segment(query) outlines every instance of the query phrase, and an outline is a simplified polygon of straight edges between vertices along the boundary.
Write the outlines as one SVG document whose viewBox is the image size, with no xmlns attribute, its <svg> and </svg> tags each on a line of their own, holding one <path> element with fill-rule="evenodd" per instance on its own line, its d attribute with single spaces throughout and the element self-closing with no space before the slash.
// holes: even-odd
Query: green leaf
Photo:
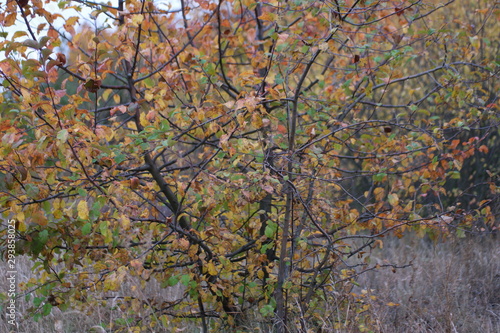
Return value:
<svg viewBox="0 0 500 333">
<path fill-rule="evenodd" d="M 282 74 L 277 74 L 275 77 L 275 83 L 278 85 L 280 85 L 284 83 L 284 80 L 282 76 L 280 75 Z"/>
<path fill-rule="evenodd" d="M 53 306 L 49 303 L 48 302 L 44 304 L 42 308 L 42 315 L 45 316 L 49 315 L 51 312 Z"/>
<path fill-rule="evenodd" d="M 99 225 L 99 230 L 101 234 L 105 237 L 107 236 L 109 232 L 109 228 L 108 223 L 107 221 L 102 221 Z"/>
<path fill-rule="evenodd" d="M 274 308 L 271 304 L 267 304 L 265 305 L 259 309 L 259 312 L 265 317 L 271 316 L 275 314 L 274 313 L 275 307 Z"/>
<path fill-rule="evenodd" d="M 152 88 L 156 86 L 156 82 L 150 77 L 144 80 L 144 82 L 145 86 L 149 88 Z"/>
<path fill-rule="evenodd" d="M 31 39 L 27 39 L 21 43 L 23 44 L 21 45 L 28 47 L 36 49 L 40 49 L 40 44 L 35 40 Z"/>
<path fill-rule="evenodd" d="M 45 298 L 43 297 L 35 297 L 33 300 L 33 305 L 36 307 L 42 306 L 41 305 L 45 300 Z"/>
<path fill-rule="evenodd" d="M 25 184 L 26 194 L 31 198 L 36 198 L 39 193 L 40 189 L 36 185 L 29 183 L 27 184 Z"/>
<path fill-rule="evenodd" d="M 62 129 L 64 130 L 59 131 L 57 135 L 57 139 L 62 143 L 65 143 L 67 141 L 69 134 L 67 129 Z"/>
<path fill-rule="evenodd" d="M 174 286 L 178 284 L 179 282 L 179 280 L 178 276 L 174 275 L 173 275 L 169 277 L 166 282 L 167 284 L 167 286 Z"/>
<path fill-rule="evenodd" d="M 127 156 L 123 154 L 120 153 L 118 154 L 114 157 L 114 161 L 118 164 L 119 164 L 126 160 L 127 158 Z"/>
<path fill-rule="evenodd" d="M 268 219 L 267 224 L 265 229 L 265 233 L 266 237 L 271 238 L 271 239 L 275 237 L 274 236 L 278 228 L 278 224 Z"/>
<path fill-rule="evenodd" d="M 90 234 L 90 233 L 92 230 L 92 224 L 89 222 L 87 223 L 83 226 L 81 232 L 82 230 L 82 235 L 85 235 L 83 236 Z"/>
<path fill-rule="evenodd" d="M 181 276 L 180 281 L 183 285 L 187 287 L 187 285 L 188 287 L 191 280 L 191 276 L 187 274 Z"/>
<path fill-rule="evenodd" d="M 386 176 L 387 178 L 387 173 L 378 173 L 373 176 L 373 180 L 379 182 L 383 181 L 385 178 Z"/>
</svg>

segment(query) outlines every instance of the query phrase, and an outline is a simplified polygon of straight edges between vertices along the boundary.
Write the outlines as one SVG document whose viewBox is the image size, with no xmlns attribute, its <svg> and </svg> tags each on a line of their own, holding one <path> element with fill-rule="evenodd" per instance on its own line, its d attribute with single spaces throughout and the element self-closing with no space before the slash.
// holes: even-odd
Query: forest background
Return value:
<svg viewBox="0 0 500 333">
<path fill-rule="evenodd" d="M 88 1 L 12 0 L 2 5 L 0 42 L 1 114 L 0 206 L 2 213 L 2 254 L 17 264 L 19 331 L 74 332 L 84 329 L 99 332 L 241 331 L 312 332 L 497 332 L 500 326 L 498 219 L 500 186 L 499 111 L 499 3 L 495 1 L 269 1 L 181 1 L 177 9 L 144 0 L 101 4 Z M 4 312 L 11 296 L 1 293 Z M 15 224 L 15 232 L 9 232 L 9 221 Z M 15 239 L 15 250 L 7 246 Z"/>
</svg>

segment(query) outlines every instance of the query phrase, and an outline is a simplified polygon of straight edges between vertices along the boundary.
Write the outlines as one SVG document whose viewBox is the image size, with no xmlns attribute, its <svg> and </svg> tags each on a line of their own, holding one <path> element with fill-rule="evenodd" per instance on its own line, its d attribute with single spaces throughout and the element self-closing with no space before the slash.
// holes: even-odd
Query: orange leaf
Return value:
<svg viewBox="0 0 500 333">
<path fill-rule="evenodd" d="M 153 122 L 156 118 L 156 116 L 157 112 L 153 110 L 150 110 L 146 116 L 146 118 L 149 122 Z"/>
<path fill-rule="evenodd" d="M 58 33 L 55 29 L 51 28 L 50 27 L 48 32 L 47 35 L 48 36 L 52 38 L 58 38 Z"/>
<path fill-rule="evenodd" d="M 48 221 L 46 217 L 42 212 L 38 211 L 33 213 L 32 214 L 31 219 L 33 220 L 31 221 L 41 226 L 46 226 L 48 223 Z"/>
<path fill-rule="evenodd" d="M 479 151 L 486 154 L 486 152 L 487 154 L 489 150 L 487 146 L 483 145 L 481 145 L 478 149 Z"/>
<path fill-rule="evenodd" d="M 280 132 L 282 134 L 286 134 L 287 132 L 287 130 L 285 126 L 281 124 L 279 124 L 277 128 L 278 132 Z"/>
<path fill-rule="evenodd" d="M 457 140 L 453 140 L 450 146 L 451 149 L 455 149 L 458 145 L 460 142 L 460 140 L 456 139 Z"/>
<path fill-rule="evenodd" d="M 17 14 L 18 13 L 14 12 L 7 15 L 3 22 L 3 26 L 8 27 L 14 25 L 16 20 Z"/>
</svg>

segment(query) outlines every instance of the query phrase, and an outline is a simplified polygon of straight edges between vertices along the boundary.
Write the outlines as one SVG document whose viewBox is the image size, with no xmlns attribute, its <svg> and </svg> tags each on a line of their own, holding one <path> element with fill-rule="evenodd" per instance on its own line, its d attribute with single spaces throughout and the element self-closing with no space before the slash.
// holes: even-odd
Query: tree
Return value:
<svg viewBox="0 0 500 333">
<path fill-rule="evenodd" d="M 280 332 L 303 331 L 329 323 L 336 328 L 370 326 L 361 296 L 353 316 L 342 310 L 351 299 L 356 275 L 382 267 L 369 264 L 369 249 L 383 244 L 383 236 L 415 229 L 420 235 L 471 231 L 480 217 L 490 231 L 497 227 L 491 204 L 498 195 L 498 169 L 490 167 L 480 202 L 465 201 L 471 190 L 456 191 L 450 184 L 464 176 L 459 172 L 468 159 L 485 157 L 498 134 L 498 39 L 498 7 L 485 0 L 467 12 L 451 1 L 439 5 L 432 1 L 196 1 L 180 0 L 180 9 L 163 9 L 149 1 L 119 1 L 117 6 L 86 1 L 58 2 L 61 13 L 84 7 L 93 9 L 91 15 L 64 16 L 65 24 L 60 28 L 54 23 L 62 14 L 51 13 L 41 0 L 7 2 L 0 17 L 3 25 L 19 30 L 0 43 L 5 56 L 0 65 L 3 80 L 1 174 L 3 182 L 0 200 L 4 216 L 16 219 L 18 226 L 18 253 L 30 255 L 38 263 L 33 270 L 43 272 L 41 279 L 25 286 L 40 288 L 34 315 L 49 314 L 52 308 L 96 303 L 93 291 L 115 292 L 128 276 L 161 282 L 162 287 L 182 285 L 182 295 L 173 301 L 143 300 L 132 293 L 123 295 L 121 306 L 129 306 L 131 323 L 114 323 L 114 329 L 158 327 L 194 317 L 205 332 L 225 324 L 242 329 L 259 313 L 259 322 Z M 101 26 L 93 19 L 106 19 Z M 475 179 L 467 179 L 473 189 Z M 443 19 L 455 15 L 457 20 Z"/>
</svg>

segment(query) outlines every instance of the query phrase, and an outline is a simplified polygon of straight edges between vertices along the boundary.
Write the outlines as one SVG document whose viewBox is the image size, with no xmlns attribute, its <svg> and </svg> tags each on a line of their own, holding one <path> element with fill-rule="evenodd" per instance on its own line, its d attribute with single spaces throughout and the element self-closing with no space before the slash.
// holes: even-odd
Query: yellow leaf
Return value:
<svg viewBox="0 0 500 333">
<path fill-rule="evenodd" d="M 122 266 L 118 268 L 116 272 L 114 272 L 107 277 L 104 282 L 104 286 L 105 290 L 110 291 L 117 291 L 121 286 L 124 280 L 125 276 L 127 272 L 127 268 L 124 266 Z"/>
<path fill-rule="evenodd" d="M 15 220 L 19 221 L 21 223 L 25 221 L 25 215 L 23 211 L 18 211 L 15 217 Z M 24 223 L 23 224 L 24 226 Z M 25 229 L 25 226 L 24 227 Z"/>
<path fill-rule="evenodd" d="M 146 114 L 142 113 L 140 115 L 140 122 L 143 127 L 145 127 L 149 125 L 150 123 L 146 118 Z"/>
<path fill-rule="evenodd" d="M 262 117 L 258 114 L 257 113 L 253 113 L 252 115 L 251 124 L 256 128 L 262 128 L 263 124 Z"/>
<path fill-rule="evenodd" d="M 26 225 L 23 221 L 18 220 L 19 222 L 17 223 L 17 227 L 18 231 L 22 233 L 26 231 L 27 230 Z"/>
<path fill-rule="evenodd" d="M 77 208 L 78 213 L 78 217 L 83 220 L 87 220 L 89 217 L 89 212 L 87 204 L 87 202 L 82 200 L 82 201 L 79 202 Z"/>
<path fill-rule="evenodd" d="M 385 192 L 383 188 L 382 187 L 378 187 L 374 189 L 373 193 L 375 196 L 375 200 L 380 201 L 383 199 L 384 192 Z"/>
<path fill-rule="evenodd" d="M 28 35 L 26 31 L 17 31 L 13 34 L 12 38 L 13 40 L 20 37 L 26 36 Z"/>
<path fill-rule="evenodd" d="M 146 101 L 150 102 L 154 97 L 153 93 L 151 91 L 147 91 L 145 94 L 145 97 L 144 97 Z"/>
<path fill-rule="evenodd" d="M 78 23 L 80 18 L 77 16 L 72 16 L 74 17 L 70 17 L 65 20 L 65 23 L 68 25 L 74 25 Z"/>
<path fill-rule="evenodd" d="M 397 194 L 389 194 L 388 196 L 388 200 L 391 205 L 394 206 L 398 205 L 399 202 L 399 198 Z"/>
<path fill-rule="evenodd" d="M 133 25 L 138 26 L 136 25 L 142 24 L 143 20 L 144 20 L 144 16 L 141 14 L 134 14 L 136 15 L 132 15 L 132 21 Z"/>
<path fill-rule="evenodd" d="M 104 283 L 104 287 L 106 291 L 115 291 L 119 289 L 120 284 L 117 280 L 116 275 L 116 273 L 112 273 L 109 277 L 105 279 Z"/>
<path fill-rule="evenodd" d="M 122 215 L 120 220 L 121 226 L 124 230 L 128 230 L 130 227 L 130 220 L 128 216 L 124 215 Z"/>
<path fill-rule="evenodd" d="M 209 274 L 213 276 L 217 275 L 217 271 L 213 262 L 209 262 L 207 265 L 207 269 Z"/>
<path fill-rule="evenodd" d="M 263 21 L 267 21 L 274 22 L 276 19 L 276 14 L 274 13 L 269 12 L 265 12 L 258 18 Z"/>
<path fill-rule="evenodd" d="M 116 94 L 114 94 L 113 97 L 113 99 L 116 104 L 120 103 L 121 98 L 120 95 Z"/>
</svg>

